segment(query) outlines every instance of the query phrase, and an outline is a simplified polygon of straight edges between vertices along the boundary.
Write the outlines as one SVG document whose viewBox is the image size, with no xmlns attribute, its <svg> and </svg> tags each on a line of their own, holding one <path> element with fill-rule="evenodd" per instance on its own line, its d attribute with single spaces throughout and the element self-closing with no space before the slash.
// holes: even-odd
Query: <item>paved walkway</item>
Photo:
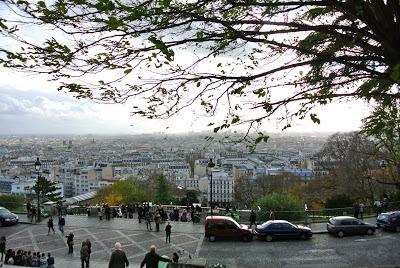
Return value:
<svg viewBox="0 0 400 268">
<path fill-rule="evenodd" d="M 80 216 L 74 215 L 66 215 L 65 235 L 73 231 L 74 235 L 75 251 L 73 256 L 69 256 L 65 237 L 57 229 L 57 219 L 54 219 L 56 233 L 47 234 L 47 218 L 38 223 L 34 223 L 27 228 L 7 236 L 7 247 L 15 249 L 23 249 L 27 251 L 51 253 L 56 258 L 56 267 L 79 267 L 80 264 L 79 253 L 81 242 L 89 238 L 92 243 L 91 267 L 101 268 L 106 267 L 114 245 L 117 241 L 121 243 L 131 264 L 130 267 L 139 267 L 140 263 L 147 252 L 150 245 L 156 245 L 158 254 L 162 255 L 171 256 L 173 252 L 181 252 L 181 260 L 188 259 L 189 253 L 193 258 L 198 257 L 204 241 L 204 224 L 194 224 L 190 222 L 171 222 L 172 227 L 171 244 L 165 244 L 165 224 L 161 224 L 159 233 L 155 231 L 154 222 L 152 225 L 153 231 L 147 231 L 145 222 L 139 223 L 137 219 L 116 218 L 109 221 L 104 220 L 102 221 L 95 217 Z M 309 225 L 315 234 L 326 233 L 326 223 L 314 223 Z M 25 215 L 19 215 L 20 222 L 31 224 Z M 369 218 L 366 222 L 375 223 L 375 218 Z"/>
</svg>

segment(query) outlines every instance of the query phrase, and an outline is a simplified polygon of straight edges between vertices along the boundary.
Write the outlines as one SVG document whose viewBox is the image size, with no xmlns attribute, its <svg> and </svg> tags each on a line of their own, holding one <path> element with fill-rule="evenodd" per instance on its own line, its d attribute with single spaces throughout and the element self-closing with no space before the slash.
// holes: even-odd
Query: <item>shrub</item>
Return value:
<svg viewBox="0 0 400 268">
<path fill-rule="evenodd" d="M 354 200 L 351 199 L 348 195 L 344 194 L 336 194 L 338 195 L 334 195 L 328 198 L 325 203 L 325 208 L 337 208 L 352 207 L 353 205 Z"/>
<path fill-rule="evenodd" d="M 4 207 L 10 210 L 13 210 L 19 208 L 24 207 L 25 198 L 23 196 L 17 195 L 13 195 L 3 194 L 5 195 L 0 195 L 0 206 Z"/>
<path fill-rule="evenodd" d="M 259 206 L 261 210 L 258 213 L 258 220 L 265 221 L 269 219 L 271 209 L 275 215 L 275 219 L 294 220 L 300 220 L 304 219 L 305 215 L 304 210 L 304 206 L 303 202 L 299 199 L 289 194 L 285 193 L 274 193 L 270 194 L 267 194 L 260 199 L 256 201 L 254 209 L 256 212 Z"/>
</svg>

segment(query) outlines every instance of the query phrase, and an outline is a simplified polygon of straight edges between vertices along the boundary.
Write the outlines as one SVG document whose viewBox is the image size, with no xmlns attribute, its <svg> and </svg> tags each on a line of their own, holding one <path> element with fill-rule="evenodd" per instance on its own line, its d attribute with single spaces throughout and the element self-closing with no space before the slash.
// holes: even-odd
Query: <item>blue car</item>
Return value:
<svg viewBox="0 0 400 268">
<path fill-rule="evenodd" d="M 271 220 L 266 222 L 261 225 L 257 225 L 255 232 L 257 236 L 263 239 L 268 242 L 272 241 L 276 239 L 300 239 L 305 240 L 312 237 L 312 232 L 310 228 L 304 226 L 296 225 L 284 220 Z"/>
</svg>

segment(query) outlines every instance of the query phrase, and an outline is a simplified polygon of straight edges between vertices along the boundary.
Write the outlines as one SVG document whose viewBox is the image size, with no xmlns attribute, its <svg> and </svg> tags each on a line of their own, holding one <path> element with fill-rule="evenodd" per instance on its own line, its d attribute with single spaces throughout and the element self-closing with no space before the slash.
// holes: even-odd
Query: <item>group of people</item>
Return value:
<svg viewBox="0 0 400 268">
<path fill-rule="evenodd" d="M 163 262 L 172 262 L 179 263 L 179 258 L 178 253 L 174 252 L 171 259 L 163 257 L 156 253 L 156 246 L 151 244 L 149 252 L 145 256 L 143 260 L 140 265 L 141 268 L 145 267 L 148 268 L 157 268 L 160 261 Z M 111 255 L 108 268 L 124 268 L 129 266 L 129 262 L 124 251 L 123 252 L 121 243 L 117 242 L 114 247 L 114 250 Z"/>
<path fill-rule="evenodd" d="M 39 252 L 34 252 L 22 250 L 20 249 L 16 251 L 12 249 L 6 249 L 6 237 L 3 235 L 0 239 L 0 244 L 1 260 L 2 262 L 4 257 L 4 264 L 14 265 L 19 266 L 33 267 L 50 268 L 54 268 L 55 261 L 53 256 L 49 253 L 47 254 Z"/>
</svg>

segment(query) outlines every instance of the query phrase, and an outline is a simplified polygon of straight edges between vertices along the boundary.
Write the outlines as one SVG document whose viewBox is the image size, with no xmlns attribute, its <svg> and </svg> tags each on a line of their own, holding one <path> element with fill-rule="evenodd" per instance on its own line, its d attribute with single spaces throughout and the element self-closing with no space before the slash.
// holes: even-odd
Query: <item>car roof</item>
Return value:
<svg viewBox="0 0 400 268">
<path fill-rule="evenodd" d="M 207 216 L 206 219 L 206 221 L 220 220 L 229 221 L 236 221 L 230 217 L 226 216 Z"/>
<path fill-rule="evenodd" d="M 356 220 L 356 218 L 349 216 L 335 216 L 337 217 L 333 217 L 330 219 L 337 220 L 342 220 L 347 219 Z"/>
<path fill-rule="evenodd" d="M 264 223 L 291 223 L 285 220 L 270 220 Z"/>
</svg>

